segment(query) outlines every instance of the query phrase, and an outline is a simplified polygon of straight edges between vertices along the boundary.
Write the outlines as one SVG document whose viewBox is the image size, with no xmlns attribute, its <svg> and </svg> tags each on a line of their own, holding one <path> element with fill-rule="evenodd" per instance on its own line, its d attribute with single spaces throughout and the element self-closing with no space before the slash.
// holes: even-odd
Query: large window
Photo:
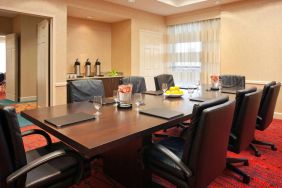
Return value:
<svg viewBox="0 0 282 188">
<path fill-rule="evenodd" d="M 4 72 L 2 73 L 6 72 L 6 47 L 5 40 L 5 36 L 0 36 L 0 72 Z"/>
<path fill-rule="evenodd" d="M 213 19 L 215 20 L 210 20 L 186 24 L 180 25 L 170 26 L 168 29 L 168 70 L 174 77 L 176 84 L 182 86 L 186 86 L 200 81 L 203 83 L 207 83 L 211 74 L 219 74 L 219 19 Z"/>
</svg>

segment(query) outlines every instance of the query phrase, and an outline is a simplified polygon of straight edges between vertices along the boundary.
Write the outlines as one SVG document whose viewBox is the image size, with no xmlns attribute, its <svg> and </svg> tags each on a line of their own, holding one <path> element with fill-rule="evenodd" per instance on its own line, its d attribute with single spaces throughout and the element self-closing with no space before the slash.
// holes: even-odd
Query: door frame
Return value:
<svg viewBox="0 0 282 188">
<path fill-rule="evenodd" d="M 44 17 L 49 20 L 50 27 L 49 34 L 50 38 L 49 43 L 49 51 L 50 49 L 49 56 L 49 67 L 50 71 L 49 84 L 50 85 L 49 90 L 49 102 L 50 106 L 53 106 L 55 103 L 55 92 L 56 90 L 54 88 L 56 84 L 54 82 L 54 78 L 56 67 L 54 66 L 55 58 L 55 47 L 54 49 L 55 39 L 54 34 L 55 30 L 55 26 L 57 22 L 57 21 L 54 15 L 43 13 L 39 11 L 25 10 L 22 9 L 9 6 L 6 6 L 0 5 L 0 9 L 6 11 L 4 10 L 9 11 L 16 12 L 20 14 L 26 14 L 31 16 L 35 16 Z"/>
</svg>

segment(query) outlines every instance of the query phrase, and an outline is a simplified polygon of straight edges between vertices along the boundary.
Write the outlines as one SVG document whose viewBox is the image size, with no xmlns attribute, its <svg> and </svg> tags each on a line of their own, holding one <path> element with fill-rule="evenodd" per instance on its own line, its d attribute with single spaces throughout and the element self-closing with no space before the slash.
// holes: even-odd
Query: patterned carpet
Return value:
<svg viewBox="0 0 282 188">
<path fill-rule="evenodd" d="M 221 176 L 217 178 L 210 184 L 209 188 L 216 188 L 220 187 L 225 188 L 229 188 L 233 187 L 240 188 L 246 188 L 250 187 L 255 188 L 271 187 L 275 188 L 282 187 L 282 120 L 274 120 L 271 125 L 267 130 L 263 132 L 257 131 L 256 134 L 257 139 L 266 141 L 270 141 L 276 144 L 278 151 L 273 151 L 267 148 L 258 146 L 258 147 L 262 153 L 262 156 L 258 158 L 253 155 L 251 150 L 244 151 L 240 154 L 234 154 L 228 151 L 228 156 L 244 158 L 249 158 L 249 167 L 242 166 L 241 169 L 248 173 L 252 179 L 250 184 L 246 185 L 241 182 L 240 178 L 230 171 L 226 170 L 224 172 Z M 103 188 L 122 187 L 104 174 L 102 168 L 103 165 L 101 161 L 96 161 L 93 165 L 92 176 L 88 178 L 83 181 L 78 185 L 73 186 L 73 188 L 91 188 L 96 187 Z M 44 139 L 37 136 L 31 136 L 24 139 L 25 147 L 27 151 L 45 144 Z M 159 183 L 168 188 L 174 188 L 175 186 L 164 180 L 155 175 L 153 177 L 154 181 Z M 178 134 L 178 129 L 171 129 L 167 131 L 171 134 Z M 33 128 L 38 128 L 35 126 L 22 127 L 22 131 L 24 131 Z M 57 141 L 57 139 L 53 137 L 53 141 Z"/>
</svg>

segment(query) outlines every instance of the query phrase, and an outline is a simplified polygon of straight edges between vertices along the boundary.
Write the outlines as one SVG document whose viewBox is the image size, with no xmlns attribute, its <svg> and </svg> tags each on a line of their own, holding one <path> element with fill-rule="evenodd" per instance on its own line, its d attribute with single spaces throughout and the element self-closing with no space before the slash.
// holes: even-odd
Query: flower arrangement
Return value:
<svg viewBox="0 0 282 188">
<path fill-rule="evenodd" d="M 130 104 L 131 100 L 132 89 L 132 85 L 130 84 L 126 85 L 119 85 L 118 90 L 118 100 L 122 103 L 126 104 Z"/>
<path fill-rule="evenodd" d="M 219 81 L 219 76 L 215 75 L 211 75 L 211 79 L 213 83 L 215 83 Z"/>
<path fill-rule="evenodd" d="M 215 75 L 211 75 L 212 88 L 219 88 L 219 76 Z"/>
<path fill-rule="evenodd" d="M 126 85 L 119 85 L 118 87 L 118 91 L 122 93 L 131 93 L 132 91 L 132 85 L 130 84 Z"/>
</svg>

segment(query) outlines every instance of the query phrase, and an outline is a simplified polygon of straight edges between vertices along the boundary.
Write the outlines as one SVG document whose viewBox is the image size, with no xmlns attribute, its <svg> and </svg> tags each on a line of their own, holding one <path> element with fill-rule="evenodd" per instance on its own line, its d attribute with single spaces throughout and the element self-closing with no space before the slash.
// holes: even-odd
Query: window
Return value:
<svg viewBox="0 0 282 188">
<path fill-rule="evenodd" d="M 180 25 L 177 25 L 168 27 L 168 64 L 167 68 L 169 73 L 173 74 L 176 85 L 185 86 L 195 83 L 199 81 L 203 83 L 207 83 L 211 74 L 219 74 L 219 19 L 214 20 L 209 20 L 203 21 Z"/>
</svg>

